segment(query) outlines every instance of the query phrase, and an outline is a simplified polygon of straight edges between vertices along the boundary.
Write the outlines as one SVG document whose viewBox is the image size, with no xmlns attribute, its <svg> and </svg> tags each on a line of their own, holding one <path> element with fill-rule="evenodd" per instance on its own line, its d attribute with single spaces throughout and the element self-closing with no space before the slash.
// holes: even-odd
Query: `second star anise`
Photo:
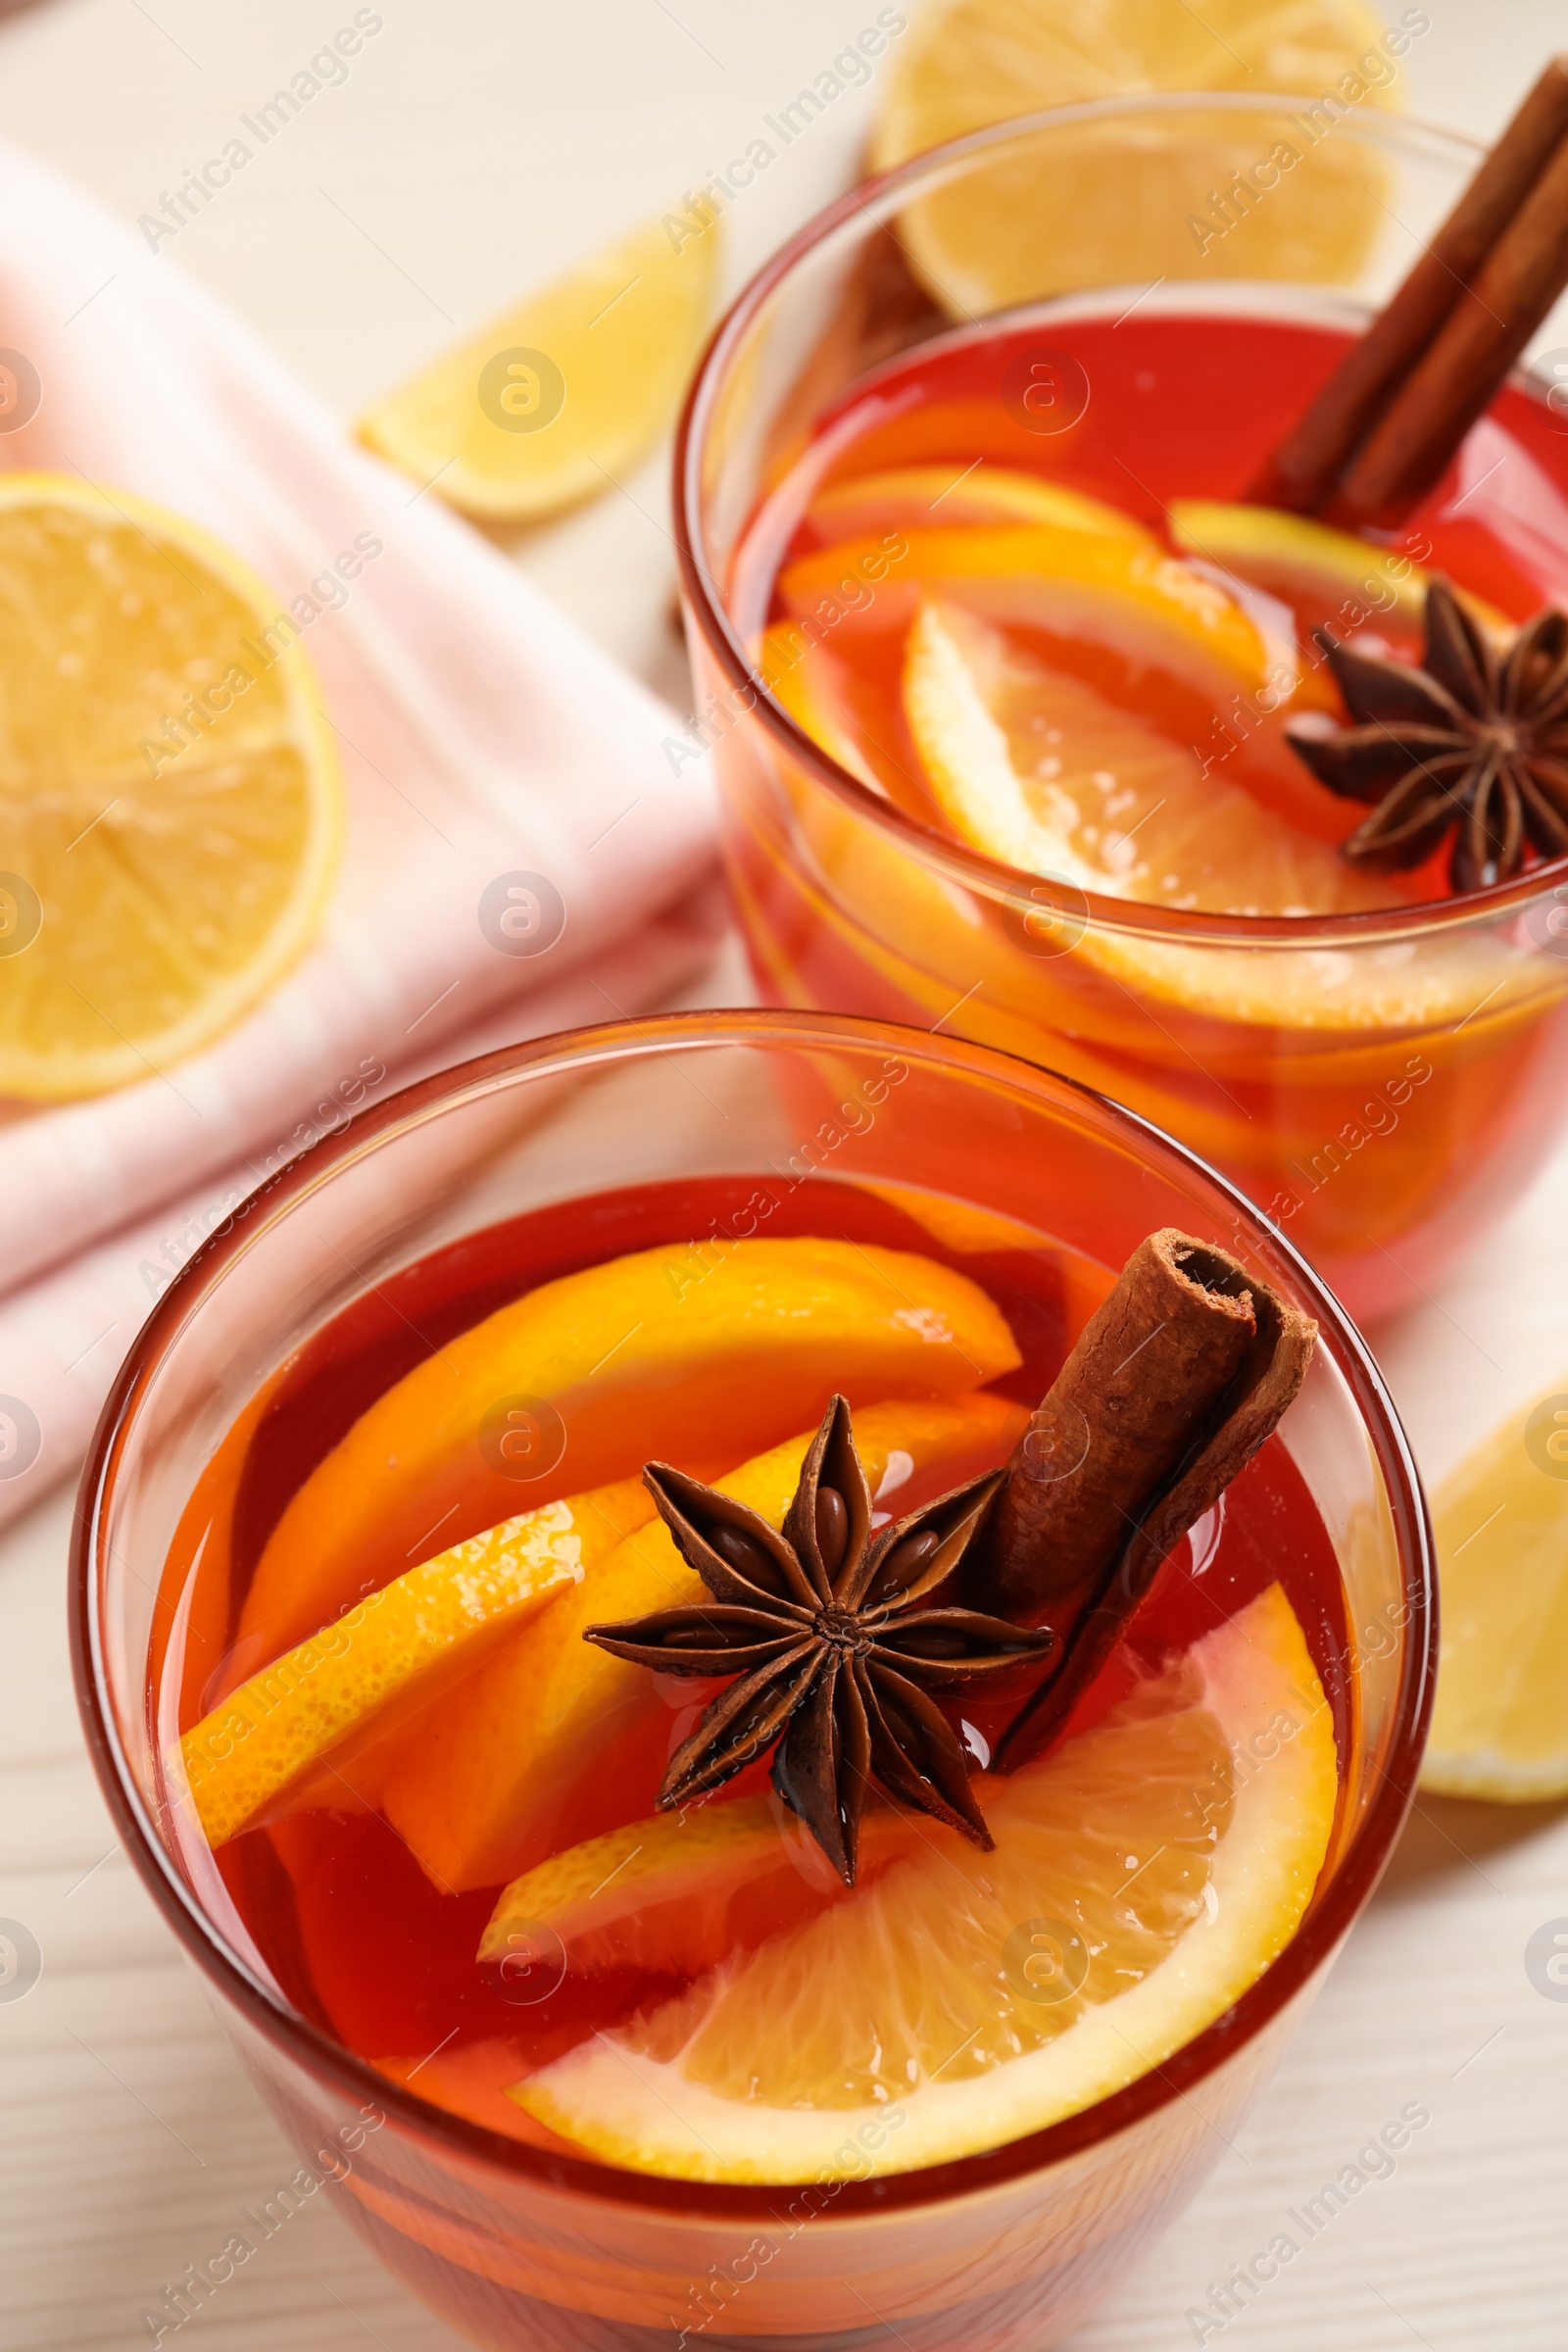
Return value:
<svg viewBox="0 0 1568 2352">
<path fill-rule="evenodd" d="M 835 1396 L 808 1452 L 781 1533 L 748 1506 L 664 1464 L 648 1464 L 644 1480 L 679 1550 L 713 1598 L 589 1630 L 584 1638 L 637 1666 L 696 1678 L 734 1676 L 670 1760 L 656 1802 L 665 1810 L 714 1789 L 771 1747 L 773 1787 L 807 1826 L 847 1884 L 855 1884 L 858 1827 L 868 1787 L 959 1829 L 985 1848 L 993 1843 L 970 1788 L 965 1748 L 931 1693 L 1040 1660 L 1054 1638 L 947 1601 L 1005 1472 L 972 1480 L 873 1534 L 871 1500 L 845 1399 Z"/>
<path fill-rule="evenodd" d="M 1320 732 L 1314 720 L 1298 720 L 1286 729 L 1293 748 L 1321 782 L 1340 795 L 1377 805 L 1340 848 L 1352 860 L 1398 869 L 1422 863 L 1451 828 L 1455 834 L 1448 866 L 1452 888 L 1462 894 L 1513 876 L 1523 864 L 1527 841 L 1546 859 L 1568 854 L 1568 616 L 1553 608 L 1539 613 L 1517 633 L 1505 655 L 1495 653 L 1446 581 L 1439 577 L 1427 589 L 1423 667 L 1369 656 L 1318 633 L 1353 724 Z"/>
</svg>

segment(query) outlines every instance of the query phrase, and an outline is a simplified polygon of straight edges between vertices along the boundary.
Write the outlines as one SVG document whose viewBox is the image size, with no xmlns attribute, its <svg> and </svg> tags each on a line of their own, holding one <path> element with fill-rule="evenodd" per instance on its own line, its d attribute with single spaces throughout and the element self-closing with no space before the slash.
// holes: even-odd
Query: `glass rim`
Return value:
<svg viewBox="0 0 1568 2352">
<path fill-rule="evenodd" d="M 1568 853 L 1477 891 L 1389 907 L 1311 916 L 1250 915 L 1167 907 L 1088 892 L 1053 876 L 1026 873 L 914 816 L 875 792 L 831 758 L 770 693 L 733 627 L 703 557 L 703 462 L 720 392 L 749 331 L 781 284 L 843 230 L 868 218 L 879 225 L 914 186 L 949 177 L 973 157 L 1054 130 L 1146 115 L 1287 113 L 1312 103 L 1312 93 L 1193 91 L 1131 93 L 1035 112 L 973 130 L 861 181 L 810 217 L 746 283 L 715 325 L 689 388 L 678 422 L 672 465 L 674 535 L 682 589 L 702 639 L 733 692 L 751 696 L 735 715 L 754 714 L 785 754 L 855 814 L 956 884 L 1012 904 L 1039 920 L 1045 907 L 1111 933 L 1200 946 L 1307 952 L 1342 946 L 1366 947 L 1491 922 L 1568 882 Z M 1413 148 L 1424 141 L 1458 166 L 1475 163 L 1487 152 L 1484 141 L 1424 117 L 1374 111 L 1367 115 L 1343 114 L 1334 125 L 1366 142 Z"/>
<path fill-rule="evenodd" d="M 202 1907 L 148 1812 L 119 1736 L 106 1664 L 101 1607 L 104 1514 L 122 1464 L 134 1444 L 138 1397 L 207 1295 L 259 1232 L 249 1213 L 266 1202 L 270 1225 L 346 1166 L 457 1104 L 542 1073 L 608 1069 L 653 1054 L 741 1047 L 840 1050 L 855 1043 L 1014 1087 L 1058 1105 L 1084 1102 L 1125 1132 L 1144 1162 L 1164 1159 L 1212 1188 L 1252 1242 L 1280 1253 L 1333 1349 L 1384 1481 L 1409 1607 L 1387 1764 L 1315 1912 L 1231 2007 L 1163 2062 L 1110 2095 L 1032 2134 L 936 2166 L 843 2182 L 837 2204 L 844 2219 L 951 2202 L 1049 2169 L 1130 2129 L 1198 2085 L 1283 2012 L 1329 1960 L 1375 1888 L 1409 1808 L 1431 1710 L 1437 1660 L 1436 1560 L 1430 1523 L 1411 1450 L 1378 1367 L 1358 1330 L 1309 1262 L 1236 1185 L 1156 1125 L 1078 1081 L 997 1049 L 858 1016 L 726 1008 L 670 1013 L 584 1027 L 492 1052 L 422 1079 L 355 1117 L 260 1186 L 178 1272 L 137 1335 L 105 1405 L 80 1479 L 71 1543 L 69 1606 L 73 1677 L 87 1747 L 117 1833 L 159 1911 L 204 1978 L 269 2041 L 361 2105 L 372 2102 L 409 2131 L 541 2188 L 684 2216 L 760 2220 L 775 2210 L 781 2184 L 708 2183 L 634 2172 L 517 2140 L 422 2098 L 297 2013 L 239 1958 Z"/>
</svg>

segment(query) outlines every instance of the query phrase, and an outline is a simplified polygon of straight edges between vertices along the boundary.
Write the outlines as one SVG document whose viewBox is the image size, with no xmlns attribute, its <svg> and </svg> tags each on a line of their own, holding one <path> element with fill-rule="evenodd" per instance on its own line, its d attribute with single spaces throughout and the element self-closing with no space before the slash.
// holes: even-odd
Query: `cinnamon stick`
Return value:
<svg viewBox="0 0 1568 2352">
<path fill-rule="evenodd" d="M 1568 139 L 1564 141 L 1396 395 L 1384 410 L 1342 478 L 1337 505 L 1348 520 L 1397 522 L 1439 481 L 1452 456 L 1568 283 Z"/>
<path fill-rule="evenodd" d="M 1528 200 L 1568 132 L 1568 56 L 1551 60 L 1401 285 L 1286 437 L 1246 495 L 1250 501 L 1310 514 L 1328 501 L 1352 458 L 1410 370 L 1428 350 Z M 1532 323 L 1492 381 L 1493 390 L 1532 331 Z"/>
<path fill-rule="evenodd" d="M 1168 1552 L 1263 1444 L 1301 1386 L 1317 1327 L 1228 1253 L 1170 1228 L 1143 1241 L 1128 1260 L 1116 1287 L 1086 1327 L 1016 1448 L 993 1516 L 977 1605 L 1055 1632 L 1055 1666 L 1000 1741 L 992 1767 L 1008 1772 L 1051 1741 L 1102 1663 Z"/>
</svg>

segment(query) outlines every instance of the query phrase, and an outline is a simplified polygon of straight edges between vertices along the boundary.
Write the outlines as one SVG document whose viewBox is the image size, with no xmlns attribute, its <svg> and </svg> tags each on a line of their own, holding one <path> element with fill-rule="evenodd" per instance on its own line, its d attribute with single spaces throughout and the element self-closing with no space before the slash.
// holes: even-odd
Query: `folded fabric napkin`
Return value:
<svg viewBox="0 0 1568 2352">
<path fill-rule="evenodd" d="M 156 1289 L 143 1271 L 150 1243 L 176 1236 L 256 1182 L 334 1118 L 420 1067 L 440 1066 L 482 1024 L 485 1045 L 648 1007 L 691 976 L 711 954 L 722 916 L 712 889 L 713 824 L 706 763 L 674 773 L 662 748 L 671 713 L 595 647 L 483 538 L 426 494 L 358 448 L 256 338 L 197 284 L 31 157 L 0 147 L 0 341 L 36 368 L 43 395 L 32 420 L 0 439 L 0 466 L 68 472 L 150 498 L 198 520 L 244 556 L 300 623 L 343 767 L 349 820 L 342 868 L 317 944 L 257 1010 L 204 1053 L 116 1094 L 62 1106 L 0 1105 L 0 1522 L 77 1459 L 110 1381 Z M 486 888 L 516 873 L 542 877 L 559 898 L 547 952 L 519 956 L 479 913 Z M 376 545 L 351 584 L 332 570 L 341 551 Z"/>
</svg>

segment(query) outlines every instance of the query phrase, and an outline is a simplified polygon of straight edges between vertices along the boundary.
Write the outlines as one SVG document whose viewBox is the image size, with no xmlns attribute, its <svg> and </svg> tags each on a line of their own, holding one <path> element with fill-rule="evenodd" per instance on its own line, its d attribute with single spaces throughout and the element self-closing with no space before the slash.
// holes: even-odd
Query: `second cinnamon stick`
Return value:
<svg viewBox="0 0 1568 2352">
<path fill-rule="evenodd" d="M 996 1767 L 1008 1771 L 1051 1740 L 1100 1668 L 1167 1553 L 1262 1444 L 1300 1388 L 1317 1327 L 1229 1254 L 1172 1228 L 1150 1236 L 1130 1256 L 1115 1289 L 1091 1319 L 1016 1448 L 993 1520 L 979 1605 L 1056 1632 L 1058 1665 L 1007 1732 L 996 1752 Z"/>
</svg>

